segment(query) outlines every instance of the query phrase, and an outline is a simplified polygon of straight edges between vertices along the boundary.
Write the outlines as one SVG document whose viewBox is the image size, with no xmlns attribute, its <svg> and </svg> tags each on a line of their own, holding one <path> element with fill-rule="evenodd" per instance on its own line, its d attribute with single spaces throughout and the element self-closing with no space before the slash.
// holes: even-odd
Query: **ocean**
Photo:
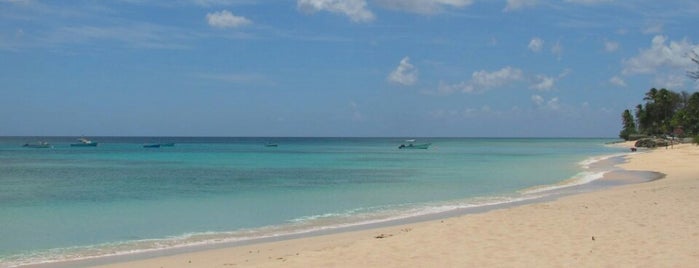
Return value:
<svg viewBox="0 0 699 268">
<path fill-rule="evenodd" d="M 195 137 L 92 137 L 98 147 L 70 147 L 76 137 L 0 137 L 0 267 L 86 259 L 203 245 L 211 245 L 384 222 L 463 209 L 546 197 L 557 190 L 590 183 L 612 169 L 612 165 L 592 165 L 604 160 L 625 155 L 626 150 L 604 145 L 614 139 L 489 138 L 420 138 L 415 143 L 433 143 L 428 149 L 398 149 L 399 145 L 406 143 L 404 138 L 239 138 Z M 28 148 L 20 146 L 40 139 L 49 142 L 53 148 Z M 143 144 L 174 143 L 173 147 L 143 148 Z M 272 142 L 278 147 L 264 146 Z"/>
</svg>

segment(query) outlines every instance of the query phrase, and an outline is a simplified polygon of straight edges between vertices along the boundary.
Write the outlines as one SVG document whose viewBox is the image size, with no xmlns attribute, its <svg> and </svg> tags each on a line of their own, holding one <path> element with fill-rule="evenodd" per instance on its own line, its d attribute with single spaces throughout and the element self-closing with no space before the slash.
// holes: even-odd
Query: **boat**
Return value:
<svg viewBox="0 0 699 268">
<path fill-rule="evenodd" d="M 278 147 L 278 144 L 274 143 L 267 143 L 266 142 L 265 147 Z"/>
<path fill-rule="evenodd" d="M 173 143 L 156 143 L 154 144 L 147 144 L 143 145 L 143 148 L 153 148 L 170 147 L 174 147 L 175 144 Z"/>
<path fill-rule="evenodd" d="M 54 147 L 47 142 L 43 141 L 38 141 L 40 142 L 32 143 L 27 143 L 22 146 L 22 147 L 31 148 L 50 148 Z"/>
<path fill-rule="evenodd" d="M 428 149 L 431 144 L 431 143 L 418 144 L 414 144 L 415 140 L 414 139 L 406 140 L 406 142 L 409 144 L 402 144 L 397 148 L 402 149 Z"/>
<path fill-rule="evenodd" d="M 78 139 L 79 143 L 74 143 L 69 146 L 73 147 L 95 147 L 99 144 L 96 142 L 94 142 L 89 140 L 85 138 L 80 138 Z"/>
</svg>

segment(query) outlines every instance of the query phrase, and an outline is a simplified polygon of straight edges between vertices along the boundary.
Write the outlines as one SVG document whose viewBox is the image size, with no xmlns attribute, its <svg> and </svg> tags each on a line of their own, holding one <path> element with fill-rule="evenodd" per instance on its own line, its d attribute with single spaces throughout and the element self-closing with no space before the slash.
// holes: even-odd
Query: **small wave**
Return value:
<svg viewBox="0 0 699 268">
<path fill-rule="evenodd" d="M 521 194 L 526 195 L 541 193 L 557 190 L 565 188 L 587 184 L 599 179 L 603 178 L 605 174 L 610 171 L 601 171 L 599 172 L 582 172 L 575 176 L 571 179 L 563 181 L 559 183 L 551 185 L 535 186 L 537 187 L 528 188 L 520 191 Z"/>
<path fill-rule="evenodd" d="M 629 153 L 619 153 L 615 154 L 597 156 L 594 156 L 586 159 L 579 162 L 578 165 L 585 169 L 590 169 L 591 166 L 597 163 L 608 160 L 614 158 L 625 156 L 631 154 Z"/>
<path fill-rule="evenodd" d="M 77 261 L 107 257 L 144 253 L 162 250 L 196 246 L 240 241 L 258 238 L 264 238 L 268 236 L 258 235 L 259 231 L 249 230 L 243 230 L 232 232 L 209 232 L 191 233 L 160 239 L 147 239 L 117 242 L 86 246 L 80 246 L 36 251 L 13 255 L 0 259 L 0 267 L 13 267 L 63 262 Z"/>
<path fill-rule="evenodd" d="M 100 244 L 98 245 L 62 248 L 25 253 L 6 257 L 0 259 L 0 267 L 10 267 L 76 261 L 108 257 L 120 256 L 180 248 L 223 244 L 294 235 L 301 235 L 321 231 L 331 230 L 396 221 L 417 217 L 442 213 L 464 209 L 504 204 L 538 198 L 539 196 L 530 195 L 513 197 L 484 197 L 427 204 L 408 204 L 354 209 L 339 213 L 329 213 L 293 219 L 286 224 L 225 232 L 206 232 L 190 233 L 159 239 L 148 239 Z"/>
</svg>

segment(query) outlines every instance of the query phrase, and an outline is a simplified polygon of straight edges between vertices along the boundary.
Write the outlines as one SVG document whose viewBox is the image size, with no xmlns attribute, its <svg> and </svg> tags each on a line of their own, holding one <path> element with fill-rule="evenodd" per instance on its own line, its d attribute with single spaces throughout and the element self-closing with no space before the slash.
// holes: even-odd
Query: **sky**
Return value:
<svg viewBox="0 0 699 268">
<path fill-rule="evenodd" d="M 689 57 L 699 52 L 699 0 L 561 0 L 191 0 L 146 0 L 80 1 L 0 0 L 0 136 L 284 136 L 397 137 L 617 137 L 621 127 L 621 113 L 643 102 L 644 94 L 652 87 L 692 93 L 699 91 L 699 82 L 689 79 L 685 73 L 699 68 Z"/>
</svg>

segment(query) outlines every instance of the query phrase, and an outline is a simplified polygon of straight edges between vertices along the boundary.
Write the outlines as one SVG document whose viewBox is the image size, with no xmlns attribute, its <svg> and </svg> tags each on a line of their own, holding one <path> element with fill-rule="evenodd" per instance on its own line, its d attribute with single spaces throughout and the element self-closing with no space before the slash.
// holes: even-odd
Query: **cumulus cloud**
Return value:
<svg viewBox="0 0 699 268">
<path fill-rule="evenodd" d="M 686 78 L 684 75 L 670 74 L 666 75 L 660 75 L 655 78 L 654 82 L 655 86 L 654 87 L 670 89 L 678 89 L 683 88 L 685 84 Z"/>
<path fill-rule="evenodd" d="M 554 110 L 559 110 L 561 105 L 558 97 L 554 97 L 547 101 L 546 102 L 545 98 L 539 95 L 532 95 L 531 99 L 534 104 L 539 108 Z"/>
<path fill-rule="evenodd" d="M 540 91 L 548 91 L 554 89 L 556 82 L 560 80 L 569 75 L 572 71 L 569 69 L 564 69 L 556 78 L 555 76 L 537 75 L 534 79 L 536 82 L 528 87 L 531 89 L 534 89 Z"/>
<path fill-rule="evenodd" d="M 313 13 L 323 11 L 342 14 L 348 17 L 355 22 L 368 22 L 373 20 L 375 16 L 367 7 L 367 4 L 365 0 L 297 0 L 297 8 L 308 13 Z"/>
<path fill-rule="evenodd" d="M 543 105 L 545 101 L 543 97 L 539 95 L 532 95 L 531 98 L 532 102 L 536 105 L 539 106 Z"/>
<path fill-rule="evenodd" d="M 540 38 L 536 37 L 532 39 L 531 40 L 528 45 L 528 49 L 534 52 L 539 52 L 543 49 L 544 41 Z"/>
<path fill-rule="evenodd" d="M 546 107 L 553 110 L 559 110 L 560 108 L 560 102 L 558 97 L 553 97 L 555 98 L 550 99 L 547 103 Z"/>
<path fill-rule="evenodd" d="M 609 81 L 610 83 L 616 86 L 621 87 L 626 87 L 627 85 L 623 78 L 622 78 L 618 76 L 614 76 L 609 79 Z"/>
<path fill-rule="evenodd" d="M 406 57 L 401 60 L 399 64 L 394 71 L 390 73 L 387 79 L 391 82 L 394 83 L 407 86 L 414 85 L 418 79 L 418 75 L 417 70 L 409 61 L 409 57 Z"/>
<path fill-rule="evenodd" d="M 513 11 L 522 9 L 528 7 L 534 6 L 537 4 L 538 0 L 507 0 L 507 2 L 506 7 L 502 10 L 505 12 Z"/>
<path fill-rule="evenodd" d="M 209 13 L 205 16 L 209 25 L 214 27 L 221 28 L 233 28 L 248 25 L 253 22 L 244 17 L 234 15 L 229 10 L 223 10 L 218 12 Z"/>
<path fill-rule="evenodd" d="M 650 48 L 641 50 L 637 56 L 622 61 L 624 66 L 623 71 L 624 74 L 646 74 L 655 73 L 660 68 L 668 68 L 685 69 L 692 66 L 692 61 L 687 55 L 699 48 L 699 46 L 691 43 L 685 39 L 678 41 L 671 41 L 667 43 L 668 39 L 666 36 L 656 35 L 652 40 Z"/>
<path fill-rule="evenodd" d="M 604 44 L 604 48 L 606 52 L 613 52 L 617 51 L 619 47 L 619 43 L 618 42 L 610 41 L 605 41 Z"/>
<path fill-rule="evenodd" d="M 471 84 L 476 88 L 488 89 L 505 85 L 514 81 L 521 80 L 523 76 L 522 70 L 508 66 L 502 69 L 492 72 L 488 72 L 483 70 L 475 72 L 472 75 Z"/>
<path fill-rule="evenodd" d="M 483 92 L 495 88 L 507 85 L 509 84 L 523 79 L 523 72 L 519 69 L 508 66 L 496 71 L 490 72 L 483 70 L 472 73 L 471 80 L 468 82 L 463 82 L 456 84 L 450 84 L 440 83 L 438 90 L 439 94 L 448 94 L 459 91 L 466 93 L 472 93 Z"/>
<path fill-rule="evenodd" d="M 530 86 L 530 88 L 542 91 L 545 91 L 550 90 L 554 88 L 556 79 L 553 77 L 546 76 L 542 75 L 537 75 L 536 79 L 537 83 L 533 85 Z"/>
<path fill-rule="evenodd" d="M 424 14 L 431 14 L 436 13 L 442 11 L 444 7 L 454 7 L 459 8 L 471 5 L 475 1 L 471 0 L 404 0 L 400 1 L 392 0 L 375 0 L 376 3 L 386 8 L 405 11 L 410 12 Z"/>
</svg>

